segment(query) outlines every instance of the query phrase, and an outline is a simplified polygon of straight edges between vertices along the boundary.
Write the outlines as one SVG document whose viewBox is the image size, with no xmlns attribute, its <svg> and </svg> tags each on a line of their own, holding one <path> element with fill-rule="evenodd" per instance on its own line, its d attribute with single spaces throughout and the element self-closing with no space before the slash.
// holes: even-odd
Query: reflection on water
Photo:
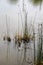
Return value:
<svg viewBox="0 0 43 65">
<path fill-rule="evenodd" d="M 14 41 L 9 42 L 9 43 L 6 41 L 0 41 L 0 65 L 21 65 L 23 62 L 23 65 L 24 65 L 25 62 L 25 65 L 29 65 L 28 62 L 32 61 L 33 64 L 33 62 L 34 58 L 33 60 L 34 56 L 34 51 L 32 50 L 33 48 L 33 43 L 32 45 L 31 43 L 33 42 L 28 43 L 27 47 L 26 56 L 26 62 L 23 61 L 24 55 L 24 44 L 22 42 L 21 48 L 16 47 L 18 46 L 15 47 L 15 45 Z M 32 48 L 30 50 L 27 48 Z M 20 49 L 20 51 L 17 50 Z M 30 47 L 28 47 L 28 46 L 29 46 Z M 30 63 L 30 65 L 31 65 L 31 64 Z"/>
</svg>

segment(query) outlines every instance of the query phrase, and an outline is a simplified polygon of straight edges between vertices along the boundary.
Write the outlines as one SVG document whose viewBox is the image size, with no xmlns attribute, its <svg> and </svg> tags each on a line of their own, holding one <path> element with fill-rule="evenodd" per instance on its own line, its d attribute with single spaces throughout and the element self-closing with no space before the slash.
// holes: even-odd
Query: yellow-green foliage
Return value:
<svg viewBox="0 0 43 65">
<path fill-rule="evenodd" d="M 29 1 L 33 3 L 33 5 L 39 5 L 43 0 L 31 0 Z"/>
</svg>

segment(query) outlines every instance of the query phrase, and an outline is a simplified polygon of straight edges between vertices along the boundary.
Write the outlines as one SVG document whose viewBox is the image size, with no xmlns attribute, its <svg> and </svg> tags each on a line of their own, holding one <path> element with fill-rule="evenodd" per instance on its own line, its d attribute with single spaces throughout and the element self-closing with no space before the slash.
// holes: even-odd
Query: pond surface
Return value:
<svg viewBox="0 0 43 65">
<path fill-rule="evenodd" d="M 26 60 L 25 62 L 24 53 L 24 46 L 23 42 L 20 48 L 18 48 L 17 44 L 15 47 L 15 43 L 16 42 L 12 41 L 8 43 L 7 41 L 0 41 L 0 65 L 33 65 L 34 61 L 34 52 L 33 48 L 34 50 L 33 43 L 34 42 L 31 42 L 27 44 L 26 56 Z M 31 49 L 30 50 L 30 48 L 31 48 Z"/>
</svg>

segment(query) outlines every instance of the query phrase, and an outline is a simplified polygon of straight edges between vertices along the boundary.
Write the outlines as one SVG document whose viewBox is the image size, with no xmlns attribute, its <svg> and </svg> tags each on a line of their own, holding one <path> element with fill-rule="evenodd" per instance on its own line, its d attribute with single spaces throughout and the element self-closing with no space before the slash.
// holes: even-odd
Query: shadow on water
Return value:
<svg viewBox="0 0 43 65">
<path fill-rule="evenodd" d="M 10 51 L 10 42 L 7 41 L 6 43 L 7 43 L 6 55 L 6 65 L 9 63 L 9 59 Z"/>
<path fill-rule="evenodd" d="M 13 48 L 16 49 L 17 45 L 17 41 L 16 43 L 13 39 Z"/>
</svg>

